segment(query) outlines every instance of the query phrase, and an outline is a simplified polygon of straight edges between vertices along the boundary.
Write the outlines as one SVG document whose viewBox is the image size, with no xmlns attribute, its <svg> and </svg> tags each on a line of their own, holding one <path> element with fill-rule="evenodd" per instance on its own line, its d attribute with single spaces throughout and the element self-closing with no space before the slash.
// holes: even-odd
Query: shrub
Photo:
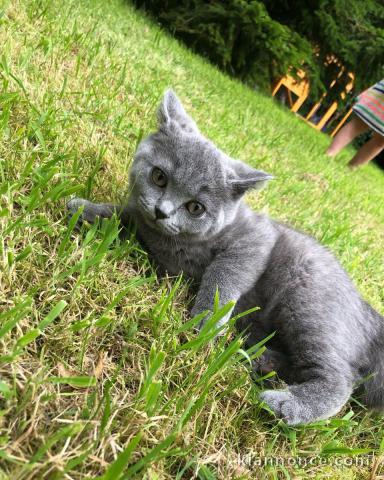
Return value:
<svg viewBox="0 0 384 480">
<path fill-rule="evenodd" d="M 185 0 L 181 1 L 171 0 L 134 0 L 136 6 L 143 7 L 153 13 L 162 25 L 166 26 L 174 35 L 228 73 L 252 85 L 266 89 L 270 87 L 270 82 L 278 75 L 286 73 L 288 67 L 304 67 L 310 71 L 312 67 L 312 48 L 310 43 L 292 30 L 271 18 L 262 2 L 255 0 L 230 0 L 223 2 L 214 0 L 209 2 L 202 0 Z"/>
<path fill-rule="evenodd" d="M 225 71 L 252 85 L 267 90 L 274 79 L 281 74 L 285 74 L 290 66 L 305 69 L 311 81 L 311 95 L 315 100 L 321 91 L 325 91 L 333 79 L 340 74 L 340 64 L 335 63 L 326 67 L 326 61 L 332 54 L 345 67 L 330 95 L 340 100 L 338 95 L 349 81 L 348 72 L 355 73 L 355 91 L 358 92 L 384 77 L 384 8 L 382 0 L 275 0 L 228 0 L 224 2 L 216 0 L 133 0 L 135 4 L 148 10 L 177 37 Z"/>
</svg>

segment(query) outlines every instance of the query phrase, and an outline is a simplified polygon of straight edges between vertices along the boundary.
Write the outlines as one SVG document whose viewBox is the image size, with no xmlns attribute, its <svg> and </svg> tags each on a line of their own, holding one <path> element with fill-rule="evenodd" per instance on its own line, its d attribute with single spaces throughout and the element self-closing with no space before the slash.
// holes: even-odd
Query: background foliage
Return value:
<svg viewBox="0 0 384 480">
<path fill-rule="evenodd" d="M 325 68 L 324 63 L 328 55 L 335 55 L 346 68 L 346 72 L 351 71 L 356 75 L 355 91 L 359 91 L 383 77 L 384 55 L 384 5 L 381 0 L 309 0 L 229 0 L 225 2 L 200 0 L 134 0 L 135 4 L 152 12 L 161 23 L 190 46 L 227 72 L 255 86 L 267 89 L 275 77 L 286 72 L 289 66 L 305 68 L 311 80 L 313 95 L 318 95 L 335 76 L 334 68 Z M 348 80 L 345 73 L 340 82 L 340 89 Z M 338 94 L 336 88 L 333 93 Z"/>
</svg>

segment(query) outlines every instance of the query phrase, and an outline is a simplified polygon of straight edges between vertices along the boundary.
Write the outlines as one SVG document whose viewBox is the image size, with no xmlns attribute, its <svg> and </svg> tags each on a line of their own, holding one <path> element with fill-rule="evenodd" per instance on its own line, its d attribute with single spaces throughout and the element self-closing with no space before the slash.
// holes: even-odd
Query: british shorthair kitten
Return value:
<svg viewBox="0 0 384 480">
<path fill-rule="evenodd" d="M 384 319 L 360 296 L 346 273 L 331 253 L 312 238 L 250 209 L 241 199 L 246 191 L 263 187 L 271 176 L 225 154 L 200 133 L 194 121 L 188 116 L 176 95 L 169 89 L 165 94 L 158 112 L 158 131 L 148 136 L 138 145 L 130 175 L 131 194 L 125 205 L 97 204 L 81 199 L 73 199 L 67 204 L 71 214 L 84 205 L 82 218 L 92 223 L 96 217 L 109 217 L 114 213 L 120 215 L 122 222 L 135 221 L 139 239 L 160 267 L 173 275 L 182 273 L 200 285 L 191 315 L 212 310 L 216 289 L 222 305 L 231 300 L 237 302 L 233 313 L 244 311 L 256 306 L 261 308 L 241 319 L 240 329 L 248 328 L 248 344 L 256 343 L 276 330 L 259 364 L 260 369 L 273 368 L 288 385 L 285 389 L 263 391 L 262 398 L 276 414 L 292 425 L 324 419 L 337 413 L 348 400 L 356 383 L 370 375 L 365 383 L 366 401 L 371 407 L 382 408 L 384 403 Z"/>
</svg>

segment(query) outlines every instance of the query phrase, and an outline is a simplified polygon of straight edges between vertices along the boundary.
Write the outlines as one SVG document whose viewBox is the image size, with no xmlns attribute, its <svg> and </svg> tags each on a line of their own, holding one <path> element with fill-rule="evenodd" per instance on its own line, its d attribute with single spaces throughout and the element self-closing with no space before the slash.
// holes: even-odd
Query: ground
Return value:
<svg viewBox="0 0 384 480">
<path fill-rule="evenodd" d="M 65 203 L 73 194 L 97 200 L 118 200 L 127 190 L 127 173 L 137 142 L 155 127 L 155 110 L 166 86 L 174 88 L 203 131 L 226 152 L 276 176 L 265 191 L 246 197 L 252 207 L 312 234 L 336 254 L 365 298 L 384 314 L 383 210 L 384 200 L 384 173 L 372 164 L 351 173 L 344 167 L 353 152 L 348 150 L 332 161 L 323 155 L 330 138 L 315 131 L 269 98 L 227 77 L 175 41 L 150 20 L 123 0 L 66 0 L 3 0 L 0 21 L 0 226 L 1 230 L 0 257 L 0 478 L 29 479 L 131 478 L 170 479 L 338 478 L 343 479 L 376 478 L 384 448 L 381 417 L 370 413 L 353 398 L 336 418 L 305 427 L 290 428 L 267 411 L 257 398 L 263 381 L 252 382 L 241 341 L 232 330 L 219 344 L 196 338 L 188 318 L 186 284 L 183 279 L 158 279 L 146 256 L 132 236 L 125 242 L 118 240 L 118 227 L 114 221 L 75 233 L 65 214 Z M 268 464 L 259 468 L 265 456 Z"/>
</svg>

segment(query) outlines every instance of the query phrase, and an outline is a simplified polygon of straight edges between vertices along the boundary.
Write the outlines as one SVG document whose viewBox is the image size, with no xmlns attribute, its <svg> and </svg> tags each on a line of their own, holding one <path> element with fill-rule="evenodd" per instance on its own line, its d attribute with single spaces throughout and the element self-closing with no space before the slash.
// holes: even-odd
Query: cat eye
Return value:
<svg viewBox="0 0 384 480">
<path fill-rule="evenodd" d="M 205 211 L 205 206 L 200 203 L 196 201 L 191 201 L 185 204 L 186 208 L 191 215 L 195 217 L 198 217 L 202 215 Z"/>
<path fill-rule="evenodd" d="M 161 188 L 164 188 L 167 184 L 167 177 L 165 173 L 159 168 L 158 167 L 154 167 L 151 174 L 151 177 L 154 184 Z"/>
</svg>

